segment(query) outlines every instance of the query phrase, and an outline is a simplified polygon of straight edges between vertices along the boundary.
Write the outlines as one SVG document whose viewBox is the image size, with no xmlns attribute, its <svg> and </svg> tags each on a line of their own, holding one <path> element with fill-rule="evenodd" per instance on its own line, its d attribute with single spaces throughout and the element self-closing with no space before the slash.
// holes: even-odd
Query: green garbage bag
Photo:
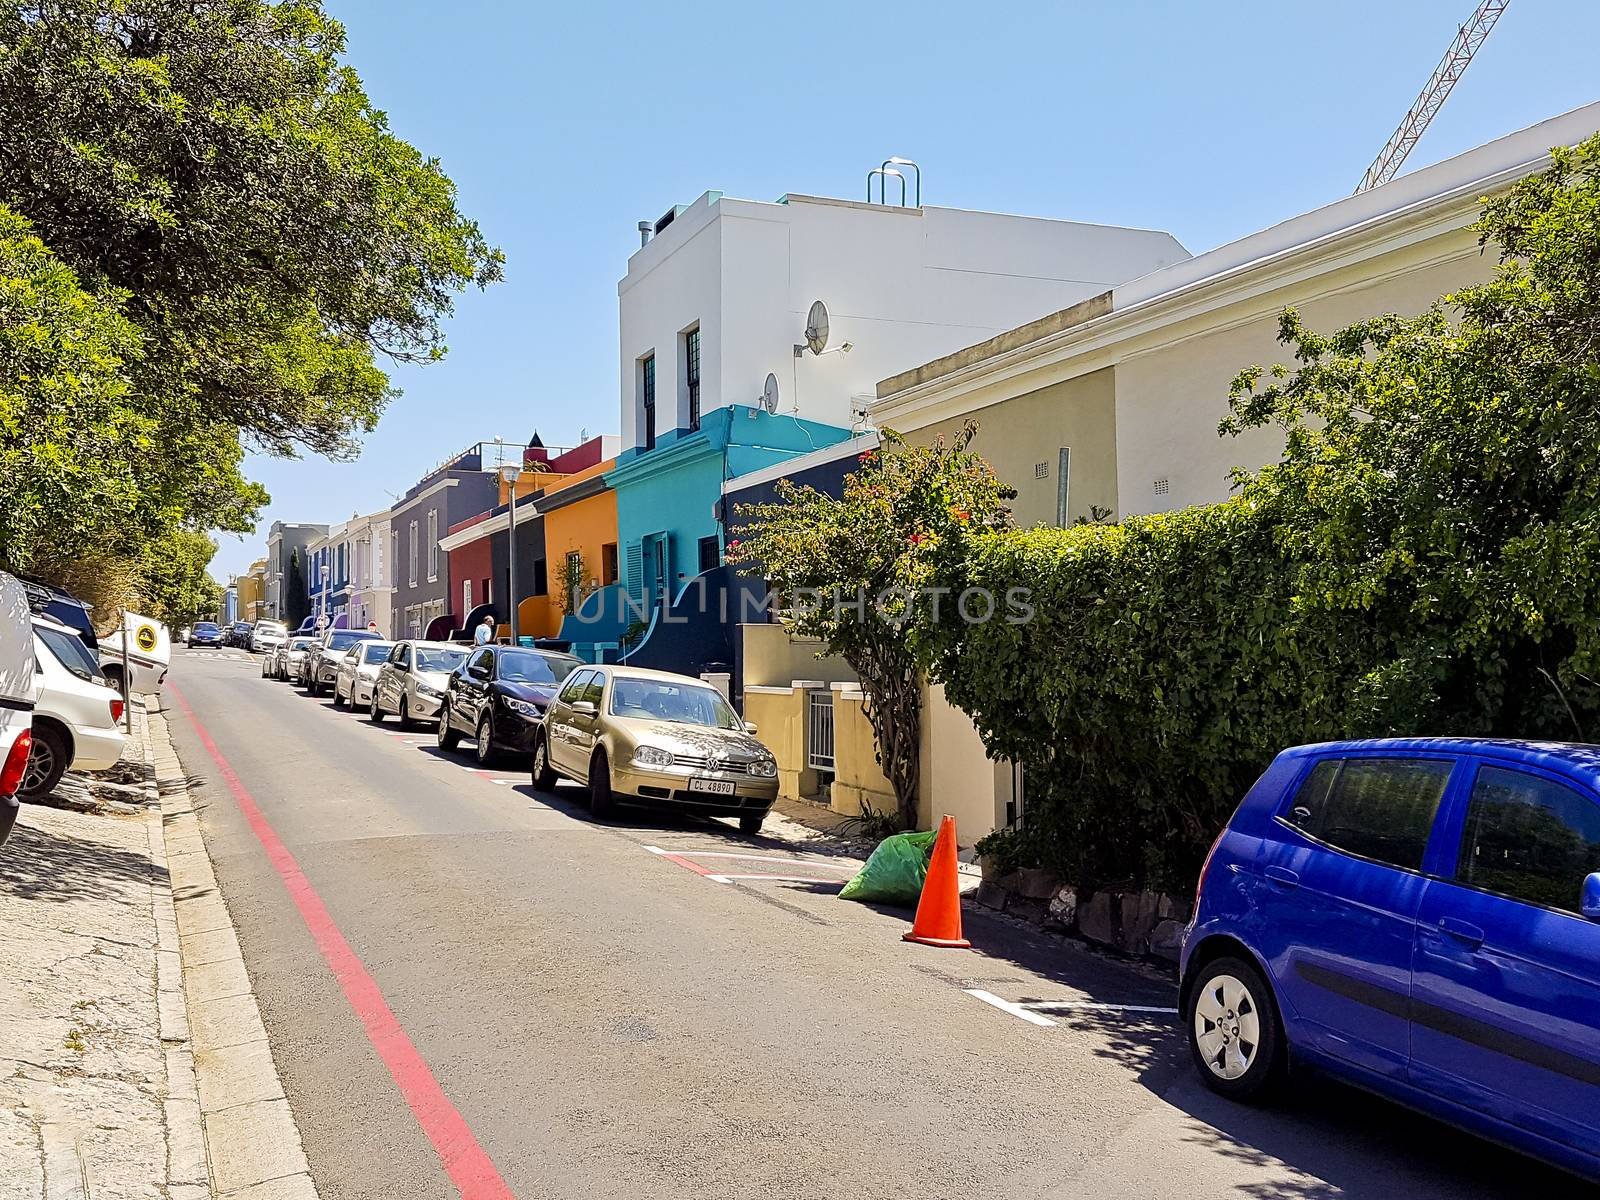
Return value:
<svg viewBox="0 0 1600 1200">
<path fill-rule="evenodd" d="M 936 836 L 936 831 L 899 833 L 884 839 L 873 852 L 860 871 L 846 883 L 840 894 L 843 899 L 901 905 L 914 907 L 919 900 Z"/>
</svg>

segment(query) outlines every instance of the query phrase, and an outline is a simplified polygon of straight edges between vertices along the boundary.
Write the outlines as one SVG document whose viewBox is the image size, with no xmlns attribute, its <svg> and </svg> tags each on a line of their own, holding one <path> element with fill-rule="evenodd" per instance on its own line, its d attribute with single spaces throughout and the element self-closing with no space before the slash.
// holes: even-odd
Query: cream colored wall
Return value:
<svg viewBox="0 0 1600 1200">
<path fill-rule="evenodd" d="M 813 680 L 825 683 L 856 681 L 856 676 L 841 658 L 817 656 L 823 645 L 815 640 L 792 637 L 786 627 L 778 624 L 746 624 L 740 626 L 743 643 L 743 682 L 747 691 L 752 685 L 786 687 L 796 680 Z"/>
<path fill-rule="evenodd" d="M 1274 428 L 1253 430 L 1239 438 L 1220 438 L 1216 429 L 1228 411 L 1228 391 L 1237 373 L 1253 364 L 1292 363 L 1292 355 L 1277 341 L 1278 317 L 1285 307 L 1296 307 L 1312 328 L 1326 333 L 1387 312 L 1416 315 L 1445 293 L 1487 278 L 1493 268 L 1493 255 L 1480 255 L 1472 234 L 1459 231 L 1255 298 L 1220 313 L 1207 313 L 1202 321 L 1226 327 L 1192 333 L 1182 323 L 1164 331 L 1160 348 L 1122 356 L 1116 367 L 1117 474 L 1120 510 L 1125 515 L 1168 510 L 1225 499 L 1230 493 L 1229 472 L 1238 465 L 1252 470 L 1278 459 L 1283 439 Z M 1157 495 L 1154 483 L 1167 479 L 1167 495 Z"/>
<path fill-rule="evenodd" d="M 756 737 L 774 754 L 778 767 L 780 796 L 793 800 L 807 794 L 806 782 L 804 725 L 805 695 L 803 690 L 784 687 L 746 687 L 744 719 L 757 725 Z"/>
<path fill-rule="evenodd" d="M 863 699 L 860 692 L 834 690 L 835 779 L 832 784 L 830 806 L 834 811 L 847 815 L 857 815 L 869 808 L 878 813 L 893 813 L 898 809 L 893 787 L 882 772 L 876 760 L 875 738 L 863 708 Z"/>
<path fill-rule="evenodd" d="M 919 782 L 919 828 L 931 828 L 945 814 L 956 816 L 959 846 L 968 847 L 996 828 L 1002 799 L 997 793 L 997 764 L 989 758 L 969 717 L 945 700 L 942 684 L 925 687 L 921 747 L 921 768 Z"/>
<path fill-rule="evenodd" d="M 1095 505 L 1117 511 L 1117 394 L 1113 368 L 1105 368 L 1073 379 L 1058 382 L 981 409 L 970 416 L 980 426 L 972 448 L 985 457 L 1001 480 L 1018 490 L 1012 509 L 1018 526 L 1057 523 L 1060 448 L 1070 448 L 1068 522 L 1084 515 Z M 937 435 L 954 436 L 968 417 L 932 423 L 907 436 L 916 444 L 929 444 Z M 1046 474 L 1039 478 L 1035 467 L 1042 461 Z"/>
</svg>

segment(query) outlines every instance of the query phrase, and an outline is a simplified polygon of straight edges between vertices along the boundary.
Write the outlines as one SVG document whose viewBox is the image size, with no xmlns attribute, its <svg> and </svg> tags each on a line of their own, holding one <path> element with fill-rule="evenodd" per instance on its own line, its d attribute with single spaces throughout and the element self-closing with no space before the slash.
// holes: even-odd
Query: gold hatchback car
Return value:
<svg viewBox="0 0 1600 1200">
<path fill-rule="evenodd" d="M 742 721 L 720 692 L 699 680 L 665 672 L 608 665 L 575 670 L 549 705 L 534 746 L 533 786 L 549 791 L 560 776 L 588 786 L 592 813 L 601 819 L 613 816 L 618 804 L 638 804 L 714 816 L 737 817 L 742 832 L 756 833 L 777 796 L 777 767 L 772 753 L 754 737 L 755 727 Z"/>
</svg>

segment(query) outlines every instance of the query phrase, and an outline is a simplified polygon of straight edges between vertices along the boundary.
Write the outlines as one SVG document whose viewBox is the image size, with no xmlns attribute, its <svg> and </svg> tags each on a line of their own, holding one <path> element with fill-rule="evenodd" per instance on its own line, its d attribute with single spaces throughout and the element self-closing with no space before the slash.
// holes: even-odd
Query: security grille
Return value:
<svg viewBox="0 0 1600 1200">
<path fill-rule="evenodd" d="M 807 765 L 810 769 L 831 772 L 835 771 L 835 752 L 833 699 L 831 691 L 821 690 L 808 693 L 807 731 Z"/>
<path fill-rule="evenodd" d="M 1153 490 L 1155 495 L 1160 496 L 1165 496 L 1169 494 L 1170 490 L 1170 484 L 1169 479 L 1165 478 L 1154 480 Z"/>
<path fill-rule="evenodd" d="M 1048 477 L 1049 473 L 1049 466 L 1048 462 L 1039 462 L 1034 465 L 1034 477 L 1037 479 L 1043 479 Z"/>
</svg>

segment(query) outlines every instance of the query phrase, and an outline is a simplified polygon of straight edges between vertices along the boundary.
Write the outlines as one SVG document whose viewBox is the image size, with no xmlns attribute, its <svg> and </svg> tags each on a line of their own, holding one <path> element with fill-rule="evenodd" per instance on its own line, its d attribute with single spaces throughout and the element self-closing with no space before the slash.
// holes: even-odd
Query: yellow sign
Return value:
<svg viewBox="0 0 1600 1200">
<path fill-rule="evenodd" d="M 139 648 L 147 652 L 153 651 L 157 644 L 157 633 L 151 625 L 146 624 L 139 627 L 136 633 L 136 642 Z"/>
</svg>

